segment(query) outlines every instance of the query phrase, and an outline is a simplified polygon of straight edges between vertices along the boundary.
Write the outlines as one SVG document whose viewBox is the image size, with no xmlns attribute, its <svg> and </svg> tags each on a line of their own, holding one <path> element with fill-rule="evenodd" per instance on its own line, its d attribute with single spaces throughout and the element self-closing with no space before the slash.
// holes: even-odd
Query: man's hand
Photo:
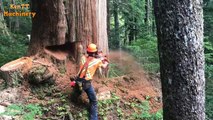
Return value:
<svg viewBox="0 0 213 120">
<path fill-rule="evenodd" d="M 75 75 L 70 77 L 70 81 L 75 81 L 78 77 L 79 76 Z"/>
<path fill-rule="evenodd" d="M 103 65 L 102 63 L 102 68 L 107 68 L 109 64 L 109 62 L 107 61 L 102 61 Z"/>
</svg>

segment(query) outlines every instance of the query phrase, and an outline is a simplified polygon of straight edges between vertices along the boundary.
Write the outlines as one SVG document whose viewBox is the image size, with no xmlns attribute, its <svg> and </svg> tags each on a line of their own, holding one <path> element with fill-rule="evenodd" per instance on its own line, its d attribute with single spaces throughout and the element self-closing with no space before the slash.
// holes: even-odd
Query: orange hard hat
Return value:
<svg viewBox="0 0 213 120">
<path fill-rule="evenodd" d="M 97 46 L 95 44 L 91 43 L 92 44 L 89 44 L 87 48 L 87 52 L 97 52 Z"/>
</svg>

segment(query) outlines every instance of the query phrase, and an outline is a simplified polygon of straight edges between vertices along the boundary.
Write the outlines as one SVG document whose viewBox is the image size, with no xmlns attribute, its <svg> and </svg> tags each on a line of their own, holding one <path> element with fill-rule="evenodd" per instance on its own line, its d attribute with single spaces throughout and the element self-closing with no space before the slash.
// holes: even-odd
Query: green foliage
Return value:
<svg viewBox="0 0 213 120">
<path fill-rule="evenodd" d="M 107 120 L 112 117 L 121 120 L 158 120 L 162 120 L 162 110 L 157 111 L 159 112 L 154 113 L 150 113 L 150 108 L 149 103 L 148 101 L 144 101 L 142 102 L 136 99 L 130 102 L 125 102 L 125 101 L 120 99 L 116 94 L 112 93 L 110 99 L 102 100 L 98 101 L 98 110 L 99 118 L 102 120 Z M 83 110 L 77 112 L 79 113 L 74 115 L 76 119 L 83 120 L 88 120 L 88 110 L 84 108 Z"/>
<path fill-rule="evenodd" d="M 135 119 L 148 120 L 162 120 L 163 116 L 162 115 L 163 111 L 161 110 L 160 110 L 155 113 L 151 113 L 149 112 L 150 110 L 149 102 L 148 101 L 144 101 L 142 102 L 126 103 L 126 104 L 131 106 L 132 108 L 137 109 L 138 109 L 138 112 L 136 112 L 131 116 L 130 117 Z"/>
<path fill-rule="evenodd" d="M 141 63 L 143 67 L 145 70 L 150 72 L 155 73 L 159 72 L 159 60 L 157 48 L 157 41 L 155 37 L 150 36 L 146 36 L 146 37 L 139 39 L 131 45 L 125 46 L 124 49 L 130 52 L 135 56 L 139 63 Z"/>
<path fill-rule="evenodd" d="M 146 4 L 144 0 L 122 0 L 124 1 L 116 0 L 109 0 L 109 10 L 110 24 L 109 41 L 109 45 L 111 49 L 117 49 L 122 45 L 130 44 L 131 39 L 136 39 L 149 34 L 154 34 L 152 29 L 155 29 L 153 25 L 154 21 L 153 13 L 151 12 L 152 10 L 152 5 L 153 4 L 149 3 L 149 8 L 148 15 L 149 13 L 147 20 L 148 20 L 147 23 L 144 22 L 145 14 L 146 13 L 145 8 L 145 4 Z M 119 24 L 114 24 L 115 16 L 116 12 L 118 15 L 118 20 Z M 117 8 L 118 6 L 118 10 Z"/>
<path fill-rule="evenodd" d="M 206 110 L 207 118 L 212 119 L 213 119 L 213 91 L 212 93 L 213 89 L 213 79 L 206 79 Z M 211 73 L 212 71 L 211 75 L 213 72 L 213 66 L 211 66 L 211 71 L 212 69 Z"/>
<path fill-rule="evenodd" d="M 48 101 L 42 104 L 42 109 L 43 115 L 39 118 L 43 120 L 43 119 L 47 120 L 46 119 L 52 120 L 50 119 L 64 119 L 65 116 L 72 116 L 70 109 L 69 100 L 67 99 L 68 97 L 69 96 L 65 93 L 61 93 L 61 91 L 57 88 L 55 87 L 57 86 L 48 86 L 50 87 L 45 87 L 47 88 L 42 91 L 45 93 L 47 93 L 43 96 L 46 97 L 42 99 L 48 100 Z M 47 94 L 51 91 L 51 96 Z M 47 90 L 50 89 L 50 91 Z M 40 98 L 39 95 L 38 98 Z M 38 92 L 37 94 L 39 94 Z"/>
<path fill-rule="evenodd" d="M 8 27 L 12 33 L 26 35 L 26 34 L 30 34 L 31 33 L 32 23 L 31 17 L 30 16 L 28 17 L 6 17 L 4 18 L 6 22 Z M 9 1 L 3 0 L 4 11 L 15 11 L 10 9 L 10 4 L 12 4 L 12 1 Z M 28 0 L 14 0 L 16 4 L 29 4 L 30 1 Z M 17 12 L 30 12 L 30 8 L 25 8 L 23 9 L 16 9 Z M 15 27 L 15 24 L 17 24 L 18 22 L 19 28 L 20 29 L 16 29 Z"/>
<path fill-rule="evenodd" d="M 35 104 L 30 104 L 26 105 L 20 104 L 15 104 L 8 106 L 5 112 L 1 114 L 0 115 L 16 116 L 21 116 L 21 119 L 24 120 L 34 120 L 35 116 L 41 116 L 42 114 L 41 110 L 42 110 L 40 106 Z"/>
<path fill-rule="evenodd" d="M 118 66 L 114 63 L 110 63 L 109 68 L 110 66 L 109 73 L 109 78 L 116 77 L 124 75 L 124 72 L 118 68 Z"/>
<path fill-rule="evenodd" d="M 206 64 L 209 64 L 207 65 L 212 64 L 213 64 L 213 48 L 212 43 L 210 43 L 208 39 L 205 39 L 206 42 L 204 42 L 205 50 L 205 56 Z"/>
<path fill-rule="evenodd" d="M 213 88 L 213 49 L 212 42 L 211 44 L 209 38 L 206 38 L 205 41 L 205 61 L 206 59 L 205 69 L 206 85 L 206 110 L 207 118 L 212 119 L 213 119 L 213 92 L 212 94 Z"/>
<path fill-rule="evenodd" d="M 0 50 L 0 66 L 1 66 L 10 61 L 15 59 L 20 58 L 20 57 L 25 55 L 27 50 L 27 46 L 26 43 L 27 41 L 25 37 L 21 35 L 15 35 L 14 33 L 14 35 L 10 37 L 6 36 L 0 36 L 0 45 L 1 43 Z"/>
<path fill-rule="evenodd" d="M 205 0 L 204 3 L 205 1 L 204 8 L 204 33 L 205 37 L 208 37 L 208 41 L 212 43 L 213 43 L 213 13 L 212 15 L 213 9 L 213 1 L 209 0 Z"/>
<path fill-rule="evenodd" d="M 106 119 L 107 120 L 107 116 L 110 114 L 114 113 L 119 119 L 124 120 L 122 119 L 129 120 L 135 119 L 148 120 L 162 120 L 162 110 L 159 111 L 155 113 L 150 113 L 150 109 L 149 102 L 147 101 L 143 101 L 143 102 L 136 100 L 134 102 L 134 99 L 131 103 L 129 102 L 125 102 L 121 101 L 119 97 L 114 94 L 112 94 L 112 98 L 107 100 L 99 101 L 98 105 L 99 107 L 99 113 L 100 117 L 104 120 Z M 132 112 L 126 112 L 126 110 L 130 111 Z"/>
</svg>

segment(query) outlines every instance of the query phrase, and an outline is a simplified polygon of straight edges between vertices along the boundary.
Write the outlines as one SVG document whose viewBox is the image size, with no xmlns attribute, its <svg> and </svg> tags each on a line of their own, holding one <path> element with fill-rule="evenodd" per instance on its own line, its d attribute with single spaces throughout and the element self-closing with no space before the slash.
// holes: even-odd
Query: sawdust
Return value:
<svg viewBox="0 0 213 120">
<path fill-rule="evenodd" d="M 113 78 L 101 78 L 95 77 L 92 83 L 95 89 L 97 94 L 101 92 L 108 91 L 112 93 L 114 93 L 121 98 L 121 100 L 127 101 L 131 101 L 133 99 L 137 99 L 143 101 L 148 99 L 151 107 L 151 112 L 155 112 L 162 108 L 161 96 L 159 80 L 153 76 L 151 77 L 146 73 L 144 71 L 132 56 L 125 52 L 121 51 L 114 51 L 109 54 L 110 63 L 114 63 L 117 64 L 118 68 L 119 69 L 124 72 L 124 75 L 115 77 Z M 62 93 L 70 94 L 72 90 L 70 86 L 70 76 L 77 74 L 77 69 L 76 71 L 77 66 L 72 61 L 68 60 L 66 64 L 66 73 L 62 74 L 57 70 L 55 65 L 53 64 L 48 60 L 44 58 L 38 58 L 37 61 L 47 66 L 49 70 L 55 74 L 56 78 L 56 86 L 60 89 Z M 32 93 L 30 93 L 30 89 L 28 85 L 26 84 L 27 87 L 22 92 L 26 97 L 31 95 L 31 99 L 27 102 L 32 103 L 42 103 L 43 101 L 33 97 Z M 58 52 L 56 55 L 56 58 L 63 56 L 66 56 L 66 54 Z M 84 92 L 83 99 L 88 99 Z"/>
</svg>

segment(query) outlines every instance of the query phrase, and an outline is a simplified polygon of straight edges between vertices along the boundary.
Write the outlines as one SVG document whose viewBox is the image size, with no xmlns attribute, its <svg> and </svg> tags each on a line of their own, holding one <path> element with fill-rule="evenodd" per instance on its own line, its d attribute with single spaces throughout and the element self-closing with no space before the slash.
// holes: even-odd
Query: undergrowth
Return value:
<svg viewBox="0 0 213 120">
<path fill-rule="evenodd" d="M 206 59 L 205 69 L 206 85 L 206 108 L 207 120 L 209 120 L 213 119 L 213 91 L 212 93 L 213 89 L 213 46 L 211 42 L 208 41 L 210 40 L 205 39 L 205 61 Z"/>
<path fill-rule="evenodd" d="M 147 36 L 147 37 L 142 38 L 135 41 L 133 44 L 126 46 L 123 47 L 126 51 L 130 52 L 143 67 L 147 72 L 155 73 L 159 72 L 159 60 L 157 46 L 157 41 L 156 37 Z"/>
<path fill-rule="evenodd" d="M 99 107 L 99 113 L 100 117 L 104 120 L 108 120 L 108 119 L 113 117 L 113 118 L 121 120 L 131 120 L 135 119 L 146 120 L 162 120 L 162 110 L 157 111 L 159 112 L 154 113 L 150 113 L 150 107 L 149 102 L 148 100 L 142 101 L 138 101 L 140 100 L 135 99 L 130 102 L 122 101 L 119 97 L 114 94 L 113 93 L 111 99 L 103 100 L 104 101 L 99 101 L 98 105 Z"/>
<path fill-rule="evenodd" d="M 35 116 L 41 116 L 42 114 L 42 110 L 40 106 L 35 104 L 30 104 L 26 105 L 22 104 L 13 104 L 9 106 L 8 106 L 5 112 L 0 114 L 0 115 L 15 116 L 19 116 L 21 117 L 17 119 L 26 120 L 34 120 Z"/>
<path fill-rule="evenodd" d="M 112 93 L 111 97 L 110 99 L 98 101 L 98 110 L 99 118 L 102 120 L 116 119 L 117 120 L 162 120 L 162 110 L 157 111 L 159 112 L 154 113 L 150 113 L 150 108 L 149 101 L 147 100 L 143 101 L 135 100 L 137 99 L 130 101 L 132 102 L 126 102 L 120 99 L 119 97 Z M 79 111 L 79 114 L 74 117 L 80 120 L 88 120 L 88 111 L 85 109 L 81 111 Z"/>
<path fill-rule="evenodd" d="M 124 71 L 123 71 L 120 69 L 119 69 L 117 64 L 115 63 L 110 63 L 109 66 L 110 67 L 109 72 L 109 78 L 117 77 L 120 76 L 124 75 Z"/>
<path fill-rule="evenodd" d="M 26 55 L 27 49 L 27 41 L 26 37 L 22 36 L 23 35 L 14 34 L 13 35 L 9 37 L 7 36 L 0 36 L 0 66 L 4 65 L 5 64 L 10 61 L 14 60 L 23 56 Z"/>
</svg>

